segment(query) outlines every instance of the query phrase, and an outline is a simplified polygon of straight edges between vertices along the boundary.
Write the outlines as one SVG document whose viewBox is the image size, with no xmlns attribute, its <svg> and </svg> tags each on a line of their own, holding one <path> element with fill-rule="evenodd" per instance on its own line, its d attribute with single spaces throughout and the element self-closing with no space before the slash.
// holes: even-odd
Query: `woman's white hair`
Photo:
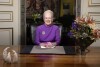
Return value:
<svg viewBox="0 0 100 67">
<path fill-rule="evenodd" d="M 54 14 L 53 15 L 53 11 L 49 10 L 47 10 L 43 13 L 43 17 L 46 16 L 44 15 L 48 13 L 52 14 L 52 18 Z"/>
</svg>

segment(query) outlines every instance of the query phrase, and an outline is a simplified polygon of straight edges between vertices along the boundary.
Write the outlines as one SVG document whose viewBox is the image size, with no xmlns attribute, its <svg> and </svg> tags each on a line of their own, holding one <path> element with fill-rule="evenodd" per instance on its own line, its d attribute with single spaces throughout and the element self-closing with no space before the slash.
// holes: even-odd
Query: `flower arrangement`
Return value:
<svg viewBox="0 0 100 67">
<path fill-rule="evenodd" d="M 100 38 L 99 28 L 98 30 L 95 23 L 95 22 L 92 17 L 91 19 L 88 15 L 87 17 L 83 18 L 85 17 L 77 17 L 74 23 L 72 23 L 72 26 L 70 32 L 69 31 L 68 36 L 72 37 L 71 38 L 75 37 L 73 38 L 79 39 L 79 38 L 83 39 L 88 37 L 92 40 L 95 40 Z"/>
<path fill-rule="evenodd" d="M 75 38 L 75 40 L 77 40 L 81 42 L 81 44 L 84 43 L 83 47 L 84 46 L 87 46 L 85 45 L 90 44 L 90 41 L 92 43 L 98 39 L 100 38 L 100 30 L 98 29 L 97 28 L 94 20 L 92 20 L 94 19 L 89 16 L 85 17 L 77 17 L 75 21 L 74 23 L 73 21 L 70 32 L 68 32 L 68 36 L 71 38 Z"/>
</svg>

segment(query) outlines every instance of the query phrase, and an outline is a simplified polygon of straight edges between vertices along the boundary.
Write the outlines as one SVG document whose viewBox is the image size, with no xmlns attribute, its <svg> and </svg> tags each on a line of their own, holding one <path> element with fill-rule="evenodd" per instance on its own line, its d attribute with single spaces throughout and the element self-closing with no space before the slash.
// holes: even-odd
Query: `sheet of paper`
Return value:
<svg viewBox="0 0 100 67">
<path fill-rule="evenodd" d="M 41 46 L 41 48 L 46 48 L 48 47 Z M 55 48 L 55 46 L 51 47 L 49 48 Z"/>
</svg>

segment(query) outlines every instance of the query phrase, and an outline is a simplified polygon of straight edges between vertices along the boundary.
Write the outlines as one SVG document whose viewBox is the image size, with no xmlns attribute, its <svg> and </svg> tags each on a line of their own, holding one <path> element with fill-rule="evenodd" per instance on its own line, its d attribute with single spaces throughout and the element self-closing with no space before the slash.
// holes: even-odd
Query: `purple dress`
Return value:
<svg viewBox="0 0 100 67">
<path fill-rule="evenodd" d="M 61 40 L 60 35 L 60 31 L 58 26 L 54 25 L 52 25 L 48 26 L 44 24 L 39 26 L 38 26 L 36 30 L 36 39 L 35 40 L 36 44 L 39 44 L 45 42 L 56 42 L 58 45 L 60 42 L 60 38 Z"/>
</svg>

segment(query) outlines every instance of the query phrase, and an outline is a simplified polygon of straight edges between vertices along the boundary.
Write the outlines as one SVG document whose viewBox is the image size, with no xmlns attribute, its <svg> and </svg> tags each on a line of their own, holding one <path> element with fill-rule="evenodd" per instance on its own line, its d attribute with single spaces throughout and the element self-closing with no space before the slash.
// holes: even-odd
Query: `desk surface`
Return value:
<svg viewBox="0 0 100 67">
<path fill-rule="evenodd" d="M 85 55 L 40 55 L 26 54 L 19 54 L 19 62 L 14 64 L 9 64 L 5 63 L 2 57 L 2 52 L 5 47 L 8 47 L 6 46 L 0 46 L 0 67 L 100 67 L 100 47 L 91 47 L 87 48 L 91 51 Z M 17 51 L 19 51 L 20 46 L 13 46 L 11 47 Z"/>
<path fill-rule="evenodd" d="M 52 55 L 58 54 L 56 55 L 60 54 L 65 55 L 63 54 L 69 55 L 73 55 L 77 54 L 76 50 L 74 49 L 78 46 L 56 46 L 53 48 L 42 48 L 39 46 L 27 45 L 29 46 L 25 46 L 20 53 L 25 54 L 54 54 Z"/>
</svg>

